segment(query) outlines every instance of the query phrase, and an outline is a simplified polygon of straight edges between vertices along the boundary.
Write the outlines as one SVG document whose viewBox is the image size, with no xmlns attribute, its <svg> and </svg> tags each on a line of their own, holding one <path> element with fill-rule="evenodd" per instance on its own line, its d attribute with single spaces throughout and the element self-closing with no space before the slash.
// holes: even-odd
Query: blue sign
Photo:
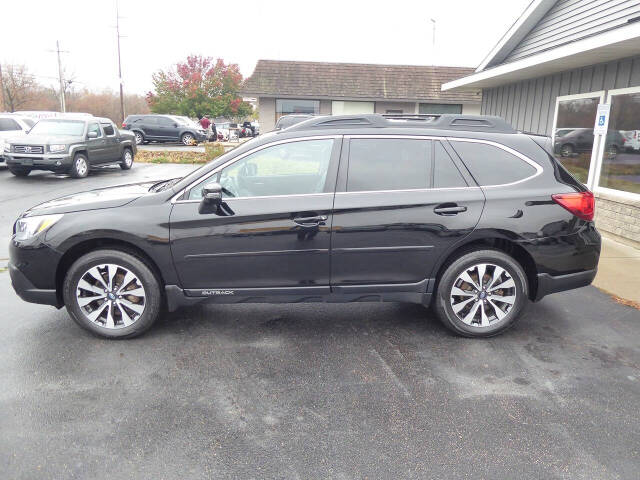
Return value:
<svg viewBox="0 0 640 480">
<path fill-rule="evenodd" d="M 606 117 L 605 115 L 601 115 L 599 118 L 598 123 L 599 126 L 604 126 L 605 124 Z"/>
</svg>

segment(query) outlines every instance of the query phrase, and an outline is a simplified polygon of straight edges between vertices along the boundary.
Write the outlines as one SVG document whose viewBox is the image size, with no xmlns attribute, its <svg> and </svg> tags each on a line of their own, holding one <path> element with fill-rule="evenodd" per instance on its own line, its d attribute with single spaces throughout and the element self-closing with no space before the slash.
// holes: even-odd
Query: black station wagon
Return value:
<svg viewBox="0 0 640 480">
<path fill-rule="evenodd" d="M 163 308 L 173 309 L 202 302 L 233 303 L 256 302 L 411 302 L 431 306 L 446 326 L 461 335 L 479 337 L 495 335 L 513 325 L 528 301 L 537 301 L 548 294 L 590 284 L 596 273 L 601 239 L 593 224 L 594 196 L 553 158 L 551 139 L 520 133 L 497 117 L 453 115 L 404 117 L 361 115 L 312 118 L 291 127 L 254 138 L 183 178 L 104 189 L 58 199 L 27 210 L 16 222 L 10 248 L 10 272 L 15 290 L 26 301 L 65 307 L 80 326 L 105 337 L 132 337 L 150 328 Z"/>
</svg>

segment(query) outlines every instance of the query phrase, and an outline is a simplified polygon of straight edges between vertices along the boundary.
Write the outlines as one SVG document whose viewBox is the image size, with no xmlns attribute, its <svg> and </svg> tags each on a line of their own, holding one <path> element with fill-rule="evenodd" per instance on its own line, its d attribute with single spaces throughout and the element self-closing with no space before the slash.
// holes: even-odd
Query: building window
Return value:
<svg viewBox="0 0 640 480">
<path fill-rule="evenodd" d="M 332 101 L 332 115 L 348 115 L 369 114 L 373 114 L 375 109 L 375 102 L 347 101 Z"/>
<path fill-rule="evenodd" d="M 599 181 L 599 186 L 634 193 L 640 193 L 640 87 L 629 93 L 629 89 L 625 89 L 625 93 L 611 93 L 609 102 L 611 106 L 609 121 Z"/>
<path fill-rule="evenodd" d="M 288 99 L 276 99 L 276 121 L 283 115 L 298 113 L 314 114 L 318 114 L 320 110 L 320 103 L 318 100 Z"/>
<path fill-rule="evenodd" d="M 425 103 L 419 103 L 419 114 L 462 114 L 462 104 L 447 104 Z"/>
<path fill-rule="evenodd" d="M 594 138 L 593 130 L 598 105 L 603 97 L 598 93 L 587 94 L 564 97 L 557 97 L 555 128 L 553 134 L 554 154 L 563 166 L 575 176 L 580 182 L 587 184 L 591 167 Z"/>
<path fill-rule="evenodd" d="M 403 110 L 386 110 L 386 114 L 398 115 L 402 115 L 403 114 Z"/>
</svg>

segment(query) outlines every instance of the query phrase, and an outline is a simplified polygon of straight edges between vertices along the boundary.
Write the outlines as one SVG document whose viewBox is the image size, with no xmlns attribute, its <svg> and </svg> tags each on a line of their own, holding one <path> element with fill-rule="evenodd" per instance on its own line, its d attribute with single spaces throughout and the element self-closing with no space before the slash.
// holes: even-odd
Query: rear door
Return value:
<svg viewBox="0 0 640 480">
<path fill-rule="evenodd" d="M 158 117 L 154 116 L 147 116 L 141 118 L 138 122 L 143 131 L 143 133 L 146 139 L 151 139 L 156 140 L 160 139 L 160 134 L 158 122 Z"/>
<path fill-rule="evenodd" d="M 334 205 L 331 258 L 331 285 L 335 290 L 344 292 L 371 291 L 371 285 L 394 285 L 397 290 L 423 292 L 436 260 L 454 243 L 468 235 L 478 222 L 484 205 L 484 196 L 457 158 L 452 158 L 450 147 L 436 138 L 397 136 L 353 136 L 345 138 Z"/>
<path fill-rule="evenodd" d="M 121 159 L 119 140 L 115 126 L 110 122 L 102 123 L 101 122 L 101 126 L 104 133 L 105 143 L 105 162 L 110 162 Z"/>
<path fill-rule="evenodd" d="M 264 293 L 266 288 L 278 293 L 299 293 L 303 291 L 312 294 L 329 292 L 330 259 L 329 255 L 331 215 L 341 138 L 327 136 L 276 142 L 239 157 L 189 188 L 182 199 L 176 201 L 170 217 L 170 236 L 173 259 L 183 287 L 196 296 L 215 294 L 212 289 L 228 289 L 239 295 L 238 289 L 256 289 Z M 203 185 L 217 180 L 223 187 L 223 204 L 219 211 L 213 212 L 200 210 Z"/>
</svg>

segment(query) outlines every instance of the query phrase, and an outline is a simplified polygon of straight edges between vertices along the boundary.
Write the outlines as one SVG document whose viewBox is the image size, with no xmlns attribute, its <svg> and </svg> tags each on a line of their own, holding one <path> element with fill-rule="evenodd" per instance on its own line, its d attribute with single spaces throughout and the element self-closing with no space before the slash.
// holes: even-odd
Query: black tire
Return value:
<svg viewBox="0 0 640 480">
<path fill-rule="evenodd" d="M 186 146 L 191 146 L 196 144 L 197 143 L 194 135 L 188 132 L 186 132 L 180 137 L 180 141 Z"/>
<path fill-rule="evenodd" d="M 8 171 L 9 169 L 10 173 L 17 177 L 24 177 L 28 176 L 31 172 L 31 169 L 29 168 L 10 166 L 8 166 Z"/>
<path fill-rule="evenodd" d="M 131 169 L 134 161 L 134 156 L 133 151 L 129 148 L 125 148 L 123 151 L 121 164 L 119 164 L 122 170 L 127 170 Z"/>
<path fill-rule="evenodd" d="M 526 274 L 521 266 L 514 258 L 498 250 L 483 249 L 464 253 L 448 265 L 439 280 L 433 306 L 439 318 L 445 326 L 457 334 L 468 337 L 490 337 L 501 333 L 515 324 L 528 301 L 528 286 Z M 505 316 L 500 319 L 491 305 L 491 300 L 485 300 L 484 305 L 480 305 L 476 314 L 479 318 L 485 306 L 489 301 L 486 311 L 495 318 L 489 325 L 483 327 L 478 324 L 468 324 L 458 317 L 451 304 L 452 289 L 462 273 L 466 270 L 472 269 L 474 265 L 485 263 L 494 265 L 504 269 L 513 281 L 514 285 L 509 291 L 508 296 L 513 292 L 515 296 L 515 300 L 512 306 L 508 308 Z M 497 269 L 488 266 L 486 275 L 491 275 L 490 268 L 494 273 Z M 472 299 L 468 308 L 469 313 L 476 302 Z M 458 301 L 463 302 L 467 297 L 458 297 Z M 500 305 L 507 308 L 507 304 L 496 301 Z M 463 314 L 468 310 L 462 309 Z M 476 270 L 476 282 L 478 276 Z"/>
<path fill-rule="evenodd" d="M 88 176 L 89 170 L 89 164 L 87 156 L 84 154 L 80 153 L 75 155 L 72 164 L 70 168 L 69 173 L 72 178 L 84 178 Z"/>
<path fill-rule="evenodd" d="M 143 133 L 138 131 L 134 131 L 134 137 L 136 145 L 139 145 L 145 143 L 145 139 Z"/>
<path fill-rule="evenodd" d="M 63 284 L 63 297 L 68 313 L 79 326 L 101 337 L 112 339 L 121 339 L 130 338 L 140 335 L 150 328 L 157 319 L 161 311 L 162 301 L 161 284 L 149 266 L 140 258 L 124 251 L 118 250 L 105 249 L 88 253 L 75 261 L 66 274 Z M 79 305 L 77 294 L 78 284 L 87 271 L 92 268 L 103 264 L 113 264 L 128 270 L 138 278 L 144 289 L 144 311 L 128 326 L 119 325 L 115 328 L 110 328 L 93 321 L 88 318 L 85 310 Z"/>
<path fill-rule="evenodd" d="M 562 157 L 569 157 L 573 155 L 574 153 L 574 149 L 573 145 L 569 144 L 563 144 L 560 150 L 560 153 Z"/>
</svg>

